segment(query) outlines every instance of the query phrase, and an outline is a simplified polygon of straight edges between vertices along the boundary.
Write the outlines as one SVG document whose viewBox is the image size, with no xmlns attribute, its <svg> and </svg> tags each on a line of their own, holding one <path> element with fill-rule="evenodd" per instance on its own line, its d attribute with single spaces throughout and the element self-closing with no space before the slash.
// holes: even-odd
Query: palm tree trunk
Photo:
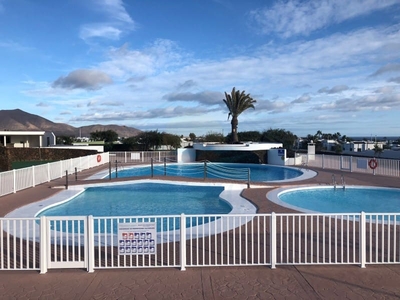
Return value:
<svg viewBox="0 0 400 300">
<path fill-rule="evenodd" d="M 237 130 L 238 124 L 238 118 L 235 116 L 233 116 L 231 122 L 231 131 L 232 139 L 232 143 L 237 143 L 239 142 Z"/>
</svg>

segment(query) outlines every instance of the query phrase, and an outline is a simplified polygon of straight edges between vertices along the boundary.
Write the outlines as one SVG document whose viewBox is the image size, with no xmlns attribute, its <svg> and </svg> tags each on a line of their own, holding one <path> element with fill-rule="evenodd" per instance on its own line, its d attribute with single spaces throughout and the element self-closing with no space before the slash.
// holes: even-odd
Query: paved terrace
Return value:
<svg viewBox="0 0 400 300">
<path fill-rule="evenodd" d="M 0 271 L 0 299 L 7 299 L 400 299 L 400 265 L 368 265 L 364 270 L 358 266 L 341 266 L 278 266 L 273 270 L 268 267 L 257 266 L 247 267 L 206 267 L 188 268 L 185 272 L 174 268 L 97 270 L 93 273 L 88 273 L 84 270 L 75 269 L 65 270 L 49 270 L 47 274 L 41 275 L 35 271 Z M 19 206 L 46 198 L 58 192 L 60 187 L 65 183 L 65 179 L 61 179 L 0 198 L 0 215 L 3 216 Z M 260 212 L 289 212 L 291 211 L 266 200 L 266 194 L 272 187 L 279 187 L 283 184 L 268 185 L 262 188 L 244 189 L 243 196 L 256 204 Z M 400 187 L 400 179 L 389 177 L 343 172 L 347 185 L 368 185 L 394 187 Z M 300 182 L 296 185 L 323 185 L 330 184 L 332 174 L 336 174 L 336 178 L 340 178 L 341 171 L 314 169 L 319 174 L 314 178 Z M 78 183 L 70 175 L 69 184 L 82 184 L 85 178 L 100 170 L 99 167 L 79 173 Z M 168 176 L 167 180 L 178 180 Z M 289 183 L 285 185 L 295 185 L 295 183 Z"/>
</svg>

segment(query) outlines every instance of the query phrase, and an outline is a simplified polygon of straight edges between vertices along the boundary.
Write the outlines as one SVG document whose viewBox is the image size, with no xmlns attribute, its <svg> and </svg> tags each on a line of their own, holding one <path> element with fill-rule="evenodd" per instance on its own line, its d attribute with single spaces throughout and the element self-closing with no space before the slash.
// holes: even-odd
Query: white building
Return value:
<svg viewBox="0 0 400 300">
<path fill-rule="evenodd" d="M 40 147 L 46 147 L 51 146 L 56 144 L 56 139 L 55 135 L 51 132 L 39 131 L 10 131 L 4 130 L 6 131 L 0 131 L 0 146 L 12 148 L 17 148 Z"/>
</svg>

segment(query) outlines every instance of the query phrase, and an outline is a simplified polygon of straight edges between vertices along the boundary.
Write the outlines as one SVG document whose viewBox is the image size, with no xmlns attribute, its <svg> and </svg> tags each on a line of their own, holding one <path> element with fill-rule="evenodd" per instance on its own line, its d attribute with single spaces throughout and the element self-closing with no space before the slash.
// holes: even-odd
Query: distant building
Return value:
<svg viewBox="0 0 400 300">
<path fill-rule="evenodd" d="M 0 146 L 12 148 L 47 147 L 51 146 L 56 144 L 56 139 L 55 135 L 51 132 L 39 131 L 10 131 L 6 130 L 4 131 L 0 131 Z"/>
<path fill-rule="evenodd" d="M 361 152 L 369 150 L 374 150 L 376 144 L 377 145 L 382 149 L 386 142 L 363 141 L 353 141 L 351 142 L 347 142 L 343 144 L 343 151 L 356 152 Z"/>
</svg>

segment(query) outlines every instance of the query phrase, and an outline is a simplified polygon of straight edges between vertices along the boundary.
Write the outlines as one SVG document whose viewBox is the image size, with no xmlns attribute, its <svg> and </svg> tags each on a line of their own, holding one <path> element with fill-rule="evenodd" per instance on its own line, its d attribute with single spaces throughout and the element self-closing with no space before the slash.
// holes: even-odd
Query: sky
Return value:
<svg viewBox="0 0 400 300">
<path fill-rule="evenodd" d="M 210 133 L 228 134 L 231 130 L 227 107 L 223 100 L 233 87 L 248 94 L 257 101 L 254 109 L 245 110 L 239 117 L 238 131 L 281 129 L 287 130 L 299 136 L 314 134 L 318 131 L 353 136 L 400 136 L 400 0 L 327 0 L 305 1 L 295 0 L 275 1 L 253 0 L 64 0 L 0 0 L 0 110 L 20 109 L 58 123 L 65 123 L 77 127 L 96 124 L 114 124 L 187 136 L 190 132 L 198 136 Z"/>
</svg>

